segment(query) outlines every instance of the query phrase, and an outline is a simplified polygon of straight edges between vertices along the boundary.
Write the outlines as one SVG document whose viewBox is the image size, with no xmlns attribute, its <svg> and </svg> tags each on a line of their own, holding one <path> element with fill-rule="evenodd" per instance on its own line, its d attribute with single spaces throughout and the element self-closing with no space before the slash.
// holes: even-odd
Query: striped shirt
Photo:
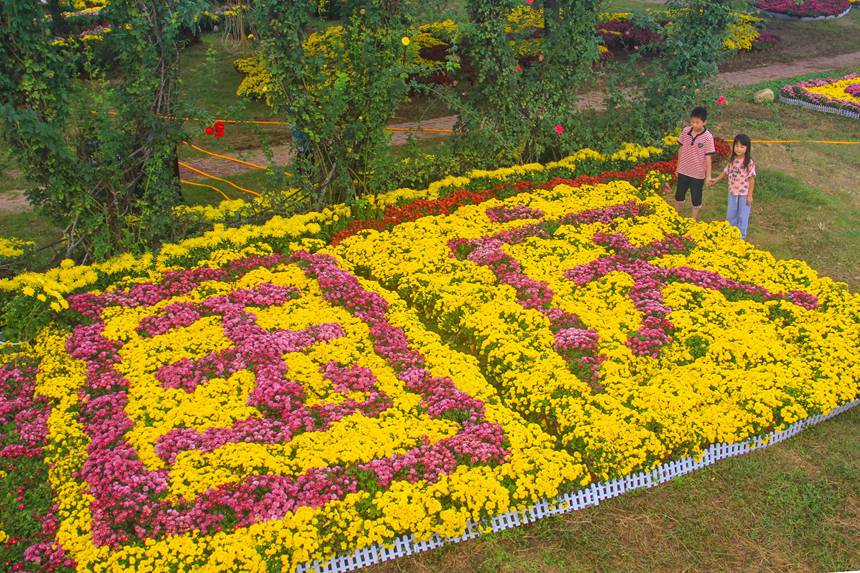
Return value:
<svg viewBox="0 0 860 573">
<path fill-rule="evenodd" d="M 751 159 L 747 168 L 743 168 L 743 159 L 732 158 L 724 170 L 728 178 L 728 185 L 730 194 L 736 196 L 746 196 L 749 192 L 749 179 L 756 177 L 755 162 Z"/>
<path fill-rule="evenodd" d="M 696 179 L 705 179 L 707 175 L 706 156 L 715 154 L 716 150 L 713 135 L 706 129 L 698 134 L 693 133 L 693 126 L 687 126 L 682 132 L 678 139 L 680 146 L 677 173 Z"/>
</svg>

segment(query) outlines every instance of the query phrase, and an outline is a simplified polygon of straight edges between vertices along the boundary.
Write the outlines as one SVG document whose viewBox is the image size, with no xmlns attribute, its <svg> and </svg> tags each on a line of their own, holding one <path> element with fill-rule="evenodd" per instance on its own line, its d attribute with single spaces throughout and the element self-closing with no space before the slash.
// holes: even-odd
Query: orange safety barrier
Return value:
<svg viewBox="0 0 860 573">
<path fill-rule="evenodd" d="M 227 201 L 232 199 L 222 191 L 216 187 L 209 185 L 195 182 L 186 180 L 180 180 L 181 185 L 182 184 L 212 189 L 222 195 Z"/>
<path fill-rule="evenodd" d="M 211 156 L 254 168 L 268 171 L 267 167 L 232 157 L 216 153 L 187 142 L 183 142 L 183 143 L 196 150 Z"/>
<path fill-rule="evenodd" d="M 860 141 L 841 141 L 819 140 L 760 140 L 752 139 L 752 143 L 805 143 L 803 142 L 811 143 L 841 145 L 860 145 Z"/>
<path fill-rule="evenodd" d="M 179 165 L 191 171 L 201 175 L 204 177 L 218 181 L 224 182 L 238 190 L 253 195 L 257 197 L 261 197 L 261 195 L 254 191 L 241 187 L 230 181 L 207 173 L 195 168 L 188 164 L 180 161 Z"/>
</svg>

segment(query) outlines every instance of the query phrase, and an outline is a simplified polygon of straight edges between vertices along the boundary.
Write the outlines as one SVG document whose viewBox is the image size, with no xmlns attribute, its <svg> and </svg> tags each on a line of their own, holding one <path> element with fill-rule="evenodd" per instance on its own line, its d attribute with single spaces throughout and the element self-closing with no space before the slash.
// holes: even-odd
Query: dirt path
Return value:
<svg viewBox="0 0 860 573">
<path fill-rule="evenodd" d="M 758 83 L 796 76 L 804 74 L 838 69 L 860 64 L 860 51 L 834 56 L 823 56 L 789 63 L 775 64 L 732 72 L 720 73 L 717 81 L 726 86 L 741 86 L 754 85 Z"/>
<path fill-rule="evenodd" d="M 11 190 L 0 194 L 0 215 L 31 210 L 31 207 L 23 191 L 19 190 Z"/>
</svg>

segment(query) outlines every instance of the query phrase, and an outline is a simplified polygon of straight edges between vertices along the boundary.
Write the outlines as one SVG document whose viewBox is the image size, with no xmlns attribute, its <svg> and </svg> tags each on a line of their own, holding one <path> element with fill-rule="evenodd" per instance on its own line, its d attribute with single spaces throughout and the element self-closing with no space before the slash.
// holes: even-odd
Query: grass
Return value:
<svg viewBox="0 0 860 573">
<path fill-rule="evenodd" d="M 0 236 L 16 238 L 33 241 L 37 247 L 51 243 L 60 237 L 62 230 L 51 223 L 45 218 L 33 211 L 11 212 L 0 210 Z M 59 252 L 59 247 L 42 250 L 35 254 L 31 266 L 36 269 L 46 268 L 53 262 L 55 257 Z"/>
<path fill-rule="evenodd" d="M 273 119 L 273 111 L 263 102 L 237 98 L 236 91 L 244 76 L 235 69 L 233 62 L 238 58 L 247 56 L 252 53 L 248 46 L 225 41 L 219 32 L 201 34 L 201 41 L 183 51 L 181 63 L 180 97 L 184 97 L 188 106 L 212 117 L 245 120 Z M 287 143 L 290 139 L 290 127 L 272 126 L 230 125 L 226 128 L 227 137 L 220 141 L 203 133 L 203 126 L 188 126 L 192 132 L 199 128 L 192 141 L 220 153 L 251 148 L 260 148 L 262 138 L 272 145 Z M 193 157 L 197 153 L 186 149 L 182 151 L 184 157 Z"/>
<path fill-rule="evenodd" d="M 288 188 L 288 181 L 275 174 L 258 170 L 253 170 L 224 178 L 243 188 L 260 193 L 269 190 L 278 190 Z M 190 205 L 216 205 L 224 200 L 222 196 L 213 190 L 193 186 L 183 185 L 182 192 L 186 203 Z M 219 188 L 232 199 L 250 199 L 254 196 L 236 189 L 225 183 L 211 180 L 200 182 Z"/>
<path fill-rule="evenodd" d="M 603 8 L 606 12 L 639 11 L 658 9 L 663 7 L 664 2 L 635 0 L 607 0 L 604 4 Z"/>
<path fill-rule="evenodd" d="M 12 191 L 19 192 L 27 188 L 27 183 L 21 170 L 19 169 L 8 148 L 0 145 L 0 176 L 0 202 L 2 199 L 3 194 Z M 2 207 L 0 207 L 0 212 L 2 212 Z"/>
<path fill-rule="evenodd" d="M 789 144 L 754 144 L 753 151 L 759 174 L 750 225 L 748 240 L 780 257 L 805 259 L 820 273 L 848 283 L 855 290 L 860 288 L 858 257 L 860 253 L 860 195 L 857 183 L 860 171 L 860 146 L 827 145 L 811 143 Z M 777 88 L 794 80 L 807 79 L 816 73 L 793 79 L 730 90 L 728 94 L 731 106 L 719 111 L 711 126 L 714 132 L 729 139 L 739 132 L 745 132 L 754 139 L 780 139 L 860 141 L 860 121 L 776 103 L 760 105 L 752 102 L 751 94 L 763 87 Z M 725 213 L 725 183 L 707 191 L 702 215 L 705 220 L 723 220 Z"/>
<path fill-rule="evenodd" d="M 370 568 L 368 573 L 423 572 L 553 572 L 606 571 L 642 572 L 661 571 L 834 571 L 855 569 L 860 563 L 860 458 L 855 450 L 860 436 L 860 412 L 854 411 L 811 429 L 785 443 L 741 457 L 730 459 L 653 489 L 630 493 L 594 507 L 465 543 Z"/>
<path fill-rule="evenodd" d="M 721 71 L 734 71 L 774 63 L 789 63 L 814 57 L 855 52 L 860 50 L 860 10 L 855 9 L 848 15 L 838 20 L 813 22 L 792 21 L 769 18 L 766 23 L 766 31 L 780 35 L 781 40 L 775 47 L 760 51 L 738 53 L 721 67 Z"/>
</svg>

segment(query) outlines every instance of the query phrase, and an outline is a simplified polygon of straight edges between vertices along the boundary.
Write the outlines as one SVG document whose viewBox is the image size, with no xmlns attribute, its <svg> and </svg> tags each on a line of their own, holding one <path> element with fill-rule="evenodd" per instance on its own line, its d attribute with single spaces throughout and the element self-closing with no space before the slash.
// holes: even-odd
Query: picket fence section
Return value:
<svg viewBox="0 0 860 573">
<path fill-rule="evenodd" d="M 822 112 L 836 114 L 856 119 L 860 119 L 860 113 L 849 110 L 808 102 L 801 100 L 780 95 L 779 98 L 780 102 Z"/>
<path fill-rule="evenodd" d="M 498 532 L 556 515 L 579 510 L 618 496 L 626 492 L 651 487 L 713 464 L 721 460 L 745 454 L 783 441 L 796 435 L 804 430 L 860 405 L 859 398 L 834 409 L 826 415 L 816 415 L 797 422 L 783 430 L 751 438 L 739 443 L 710 445 L 699 460 L 692 457 L 666 463 L 647 473 L 639 473 L 606 482 L 593 484 L 577 491 L 563 494 L 551 500 L 543 500 L 524 510 L 510 512 L 491 518 L 483 523 L 470 523 L 465 534 L 458 537 L 446 539 L 437 536 L 425 541 L 416 541 L 412 535 L 405 535 L 397 538 L 389 546 L 375 545 L 360 549 L 350 555 L 336 557 L 325 562 L 315 562 L 299 566 L 298 573 L 344 573 L 382 562 L 438 548 L 444 545 L 474 539 L 489 531 Z"/>
</svg>

